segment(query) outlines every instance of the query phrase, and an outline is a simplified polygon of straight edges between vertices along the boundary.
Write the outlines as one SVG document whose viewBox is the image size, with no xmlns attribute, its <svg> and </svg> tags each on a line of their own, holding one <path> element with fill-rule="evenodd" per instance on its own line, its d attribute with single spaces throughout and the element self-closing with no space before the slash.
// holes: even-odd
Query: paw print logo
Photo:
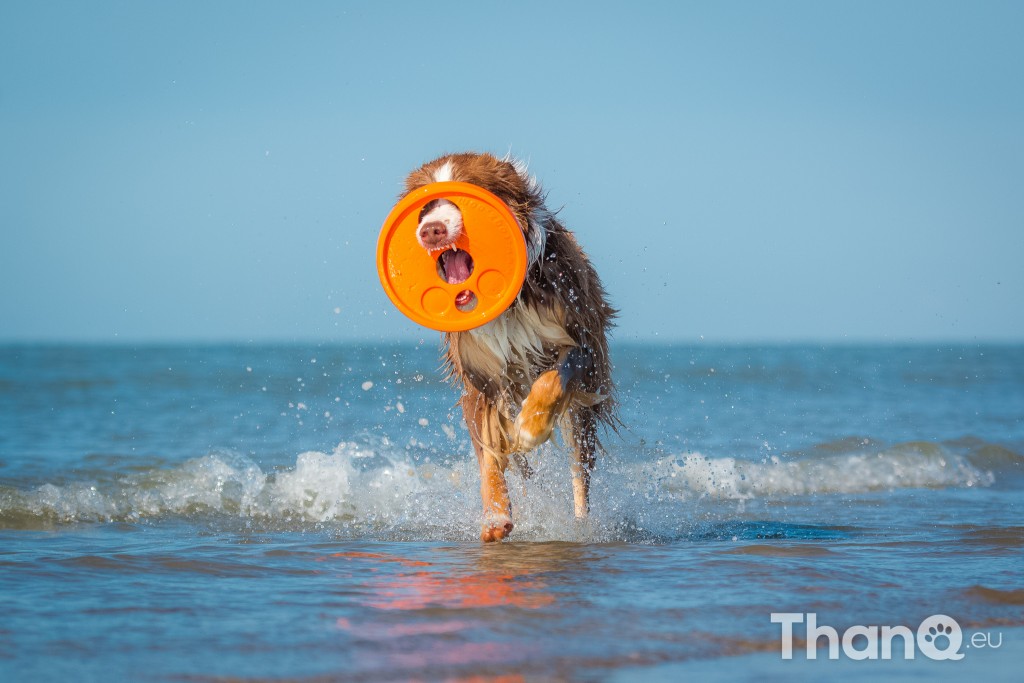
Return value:
<svg viewBox="0 0 1024 683">
<path fill-rule="evenodd" d="M 948 640 L 950 635 L 952 634 L 952 627 L 941 623 L 939 623 L 934 626 L 929 627 L 928 631 L 924 637 L 927 642 L 934 643 L 936 642 L 936 638 L 940 637 L 944 637 Z"/>
<path fill-rule="evenodd" d="M 924 655 L 934 660 L 960 660 L 965 656 L 959 652 L 962 642 L 962 632 L 958 623 L 951 617 L 939 614 L 927 618 L 920 625 L 917 632 L 917 641 L 918 647 Z"/>
</svg>

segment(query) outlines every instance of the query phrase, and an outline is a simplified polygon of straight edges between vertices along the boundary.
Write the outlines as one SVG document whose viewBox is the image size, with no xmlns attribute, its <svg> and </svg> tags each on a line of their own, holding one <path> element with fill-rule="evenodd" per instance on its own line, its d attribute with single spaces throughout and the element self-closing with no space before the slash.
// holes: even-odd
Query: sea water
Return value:
<svg viewBox="0 0 1024 683">
<path fill-rule="evenodd" d="M 568 453 L 556 442 L 531 453 L 532 479 L 509 474 L 516 526 L 509 543 L 479 544 L 479 478 L 454 387 L 442 382 L 435 342 L 403 345 L 0 346 L 0 680 L 166 681 L 259 680 L 716 680 L 912 678 L 1018 680 L 1024 649 L 1024 346 L 670 346 L 621 344 L 612 348 L 624 428 L 608 435 L 593 478 L 592 515 L 584 521 L 574 519 Z M 885 657 L 875 635 L 884 625 L 912 630 Z M 827 633 L 806 644 L 809 620 L 836 631 L 832 650 Z M 786 618 L 791 619 L 791 658 L 783 659 Z"/>
</svg>

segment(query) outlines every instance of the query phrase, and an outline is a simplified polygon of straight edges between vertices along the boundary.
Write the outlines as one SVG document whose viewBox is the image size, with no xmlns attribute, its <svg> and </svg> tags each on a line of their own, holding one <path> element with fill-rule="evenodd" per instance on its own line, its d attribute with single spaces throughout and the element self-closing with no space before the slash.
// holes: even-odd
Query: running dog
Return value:
<svg viewBox="0 0 1024 683">
<path fill-rule="evenodd" d="M 463 386 L 461 405 L 479 463 L 483 509 L 482 541 L 496 542 L 510 535 L 513 525 L 505 473 L 511 459 L 526 477 L 532 474 L 524 454 L 550 439 L 556 423 L 573 454 L 571 466 L 575 516 L 583 519 L 589 512 L 590 473 L 600 446 L 598 426 L 618 427 L 607 339 L 616 312 L 610 305 L 599 277 L 573 235 L 544 204 L 545 192 L 520 162 L 475 152 L 441 156 L 410 173 L 405 182 L 405 194 L 432 182 L 459 181 L 481 186 L 501 199 L 514 214 L 527 242 L 528 273 L 516 300 L 501 316 L 473 330 L 444 333 L 445 369 L 450 380 Z M 463 228 L 459 207 L 445 200 L 434 200 L 421 209 L 416 235 L 421 247 L 437 255 L 440 273 L 449 282 L 463 282 L 473 267 L 468 253 L 452 248 Z M 469 301 L 456 301 L 456 306 L 471 305 Z"/>
</svg>

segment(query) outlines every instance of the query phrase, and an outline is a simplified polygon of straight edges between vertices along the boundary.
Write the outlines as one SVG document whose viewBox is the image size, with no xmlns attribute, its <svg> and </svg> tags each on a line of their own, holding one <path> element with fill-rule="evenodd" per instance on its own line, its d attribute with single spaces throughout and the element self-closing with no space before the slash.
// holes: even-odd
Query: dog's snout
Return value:
<svg viewBox="0 0 1024 683">
<path fill-rule="evenodd" d="M 463 228 L 461 211 L 451 202 L 444 199 L 435 199 L 427 203 L 420 212 L 418 224 L 416 228 L 416 236 L 421 246 L 428 250 L 432 251 L 445 248 L 453 243 L 460 237 Z"/>
<path fill-rule="evenodd" d="M 448 227 L 444 222 L 438 221 L 430 221 L 421 225 L 419 229 L 419 236 L 422 242 L 429 244 L 437 244 L 447 239 L 448 235 Z"/>
</svg>

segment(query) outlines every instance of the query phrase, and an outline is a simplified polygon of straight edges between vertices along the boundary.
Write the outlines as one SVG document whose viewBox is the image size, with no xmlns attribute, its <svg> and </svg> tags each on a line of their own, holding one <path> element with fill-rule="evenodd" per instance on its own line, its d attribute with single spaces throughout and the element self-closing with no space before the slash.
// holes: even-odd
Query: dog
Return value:
<svg viewBox="0 0 1024 683">
<path fill-rule="evenodd" d="M 425 164 L 408 175 L 403 196 L 429 183 L 458 180 L 484 188 L 500 198 L 513 213 L 527 243 L 528 267 L 526 278 L 514 303 L 496 319 L 469 331 L 443 333 L 444 368 L 449 380 L 463 388 L 460 403 L 479 464 L 483 507 L 482 542 L 494 542 L 506 538 L 514 528 L 505 472 L 512 461 L 526 478 L 532 474 L 525 454 L 548 440 L 557 424 L 572 454 L 571 468 L 575 517 L 584 519 L 589 511 L 590 474 L 601 446 L 598 427 L 619 427 L 607 338 L 617 312 L 609 305 L 602 281 L 572 234 L 545 205 L 545 193 L 521 162 L 484 153 L 446 154 Z M 452 247 L 464 227 L 458 207 L 448 200 L 434 200 L 422 208 L 416 228 L 419 244 L 437 257 L 438 271 L 450 284 L 464 281 L 472 271 L 471 256 Z M 458 296 L 455 306 L 467 310 L 474 305 L 469 291 Z"/>
</svg>

